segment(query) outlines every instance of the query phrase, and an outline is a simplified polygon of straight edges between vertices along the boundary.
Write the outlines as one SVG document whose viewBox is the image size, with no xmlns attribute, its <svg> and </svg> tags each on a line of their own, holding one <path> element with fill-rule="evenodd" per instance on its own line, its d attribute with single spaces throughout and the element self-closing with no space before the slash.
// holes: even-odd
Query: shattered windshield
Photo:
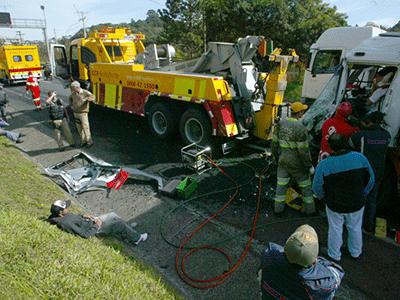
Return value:
<svg viewBox="0 0 400 300">
<path fill-rule="evenodd" d="M 336 96 L 340 81 L 343 68 L 341 67 L 336 70 L 336 71 L 333 77 L 329 81 L 316 100 L 305 114 L 303 117 L 302 121 L 309 131 L 317 132 L 321 128 L 324 121 L 331 116 L 334 111 L 336 107 L 336 101 L 335 103 Z"/>
</svg>

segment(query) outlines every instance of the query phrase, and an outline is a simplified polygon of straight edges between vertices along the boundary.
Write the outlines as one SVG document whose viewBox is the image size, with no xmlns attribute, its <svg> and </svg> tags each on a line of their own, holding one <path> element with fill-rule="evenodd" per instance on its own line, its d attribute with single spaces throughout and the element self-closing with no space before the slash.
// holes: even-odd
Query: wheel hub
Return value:
<svg viewBox="0 0 400 300">
<path fill-rule="evenodd" d="M 189 118 L 191 119 L 188 119 L 185 125 L 185 134 L 187 138 L 190 143 L 196 143 L 196 144 L 200 143 L 203 138 L 204 134 L 204 129 L 202 125 L 198 120 L 194 118 Z"/>
<path fill-rule="evenodd" d="M 158 135 L 162 135 L 166 133 L 168 126 L 167 120 L 165 116 L 162 112 L 158 111 L 156 111 L 152 116 L 152 125 L 154 130 Z"/>
</svg>

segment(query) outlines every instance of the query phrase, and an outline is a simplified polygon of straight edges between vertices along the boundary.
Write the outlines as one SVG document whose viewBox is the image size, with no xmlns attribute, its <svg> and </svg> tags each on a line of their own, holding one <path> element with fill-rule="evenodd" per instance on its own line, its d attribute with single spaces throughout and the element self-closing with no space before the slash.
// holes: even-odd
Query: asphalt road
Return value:
<svg viewBox="0 0 400 300">
<path fill-rule="evenodd" d="M 184 296 L 189 299 L 257 299 L 259 289 L 256 276 L 261 252 L 265 244 L 270 241 L 282 244 L 298 225 L 308 223 L 316 228 L 322 246 L 326 245 L 327 226 L 325 220 L 319 217 L 309 219 L 288 208 L 282 218 L 276 218 L 271 214 L 274 178 L 272 169 L 264 182 L 260 216 L 254 242 L 244 261 L 228 280 L 216 288 L 203 290 L 190 287 L 181 281 L 175 270 L 175 254 L 180 241 L 207 217 L 220 209 L 232 194 L 233 190 L 204 196 L 187 203 L 161 195 L 153 181 L 129 179 L 119 191 L 112 191 L 108 196 L 106 192 L 88 192 L 75 198 L 75 204 L 94 214 L 114 211 L 126 220 L 139 222 L 138 231 L 149 233 L 149 240 L 135 248 L 126 247 L 126 253 L 150 265 Z M 94 156 L 116 165 L 134 165 L 142 170 L 162 176 L 166 181 L 183 177 L 192 173 L 182 167 L 180 156 L 181 143 L 179 139 L 165 142 L 152 137 L 145 119 L 116 111 L 93 106 L 89 117 L 95 146 L 85 151 Z M 256 205 L 257 179 L 254 175 L 266 166 L 266 162 L 256 154 L 244 149 L 239 149 L 218 162 L 235 181 L 247 185 L 242 186 L 239 197 L 210 224 L 206 226 L 195 236 L 190 245 L 209 244 L 225 240 L 219 247 L 223 248 L 235 262 L 239 258 L 249 237 L 246 232 L 250 228 Z M 346 274 L 336 299 L 398 299 L 400 282 L 400 248 L 371 236 L 364 236 L 364 257 L 356 262 L 344 256 L 342 262 Z M 80 149 L 59 152 L 53 137 L 53 132 L 49 124 L 47 111 L 36 112 L 29 97 L 22 96 L 24 89 L 23 85 L 5 88 L 10 98 L 11 128 L 25 133 L 24 142 L 17 146 L 33 160 L 45 167 L 70 157 Z M 201 251 L 192 256 L 186 266 L 188 273 L 197 278 L 209 278 L 222 273 L 229 267 L 222 255 L 209 251 Z M 200 176 L 194 176 L 199 182 L 199 187 L 195 195 L 199 196 L 234 186 L 231 182 L 215 169 Z M 56 90 L 62 98 L 66 99 L 70 92 L 57 82 L 41 82 L 43 100 L 48 89 Z M 164 236 L 160 235 L 160 227 Z"/>
</svg>

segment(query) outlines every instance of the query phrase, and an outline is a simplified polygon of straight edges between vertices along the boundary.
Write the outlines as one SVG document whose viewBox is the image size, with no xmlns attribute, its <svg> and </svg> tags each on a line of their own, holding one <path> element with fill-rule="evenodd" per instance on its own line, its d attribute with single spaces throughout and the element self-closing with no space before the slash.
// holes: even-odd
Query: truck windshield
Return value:
<svg viewBox="0 0 400 300">
<path fill-rule="evenodd" d="M 122 51 L 120 46 L 112 45 L 106 45 L 105 47 L 107 52 L 110 57 L 114 57 L 112 56 L 118 57 L 122 56 Z"/>
<path fill-rule="evenodd" d="M 313 66 L 312 70 L 313 74 L 323 74 L 334 73 L 335 70 L 339 64 L 342 51 L 340 50 L 322 50 L 318 51 L 314 60 Z"/>
<path fill-rule="evenodd" d="M 21 56 L 18 55 L 14 55 L 16 56 L 13 56 L 13 61 L 16 62 L 21 62 L 22 60 Z"/>
</svg>

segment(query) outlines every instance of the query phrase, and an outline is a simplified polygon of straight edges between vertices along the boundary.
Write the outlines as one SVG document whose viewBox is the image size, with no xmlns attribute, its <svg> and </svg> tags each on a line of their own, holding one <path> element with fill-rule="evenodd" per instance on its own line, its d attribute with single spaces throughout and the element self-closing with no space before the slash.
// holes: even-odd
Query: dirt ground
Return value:
<svg viewBox="0 0 400 300">
<path fill-rule="evenodd" d="M 274 178 L 272 168 L 264 180 L 260 213 L 254 242 L 248 254 L 239 267 L 222 285 L 212 289 L 195 289 L 182 282 L 175 270 L 175 255 L 181 241 L 207 217 L 213 214 L 223 206 L 234 193 L 234 189 L 218 193 L 218 191 L 233 187 L 233 183 L 215 169 L 200 176 L 192 174 L 182 166 L 180 155 L 181 143 L 179 139 L 167 142 L 158 140 L 151 136 L 145 119 L 116 111 L 92 106 L 90 121 L 95 145 L 86 151 L 90 154 L 114 165 L 133 165 L 141 170 L 161 176 L 167 182 L 172 179 L 180 179 L 188 175 L 194 176 L 200 182 L 194 200 L 186 202 L 159 194 L 156 182 L 142 179 L 129 179 L 119 191 L 113 191 L 109 194 L 103 191 L 89 192 L 75 197 L 75 204 L 94 214 L 114 211 L 126 220 L 138 222 L 138 231 L 149 233 L 149 240 L 135 248 L 127 248 L 127 252 L 150 265 L 158 272 L 187 299 L 258 299 L 259 288 L 256 275 L 260 260 L 260 254 L 265 244 L 270 241 L 282 244 L 298 225 L 307 223 L 315 227 L 322 247 L 326 245 L 327 223 L 321 216 L 308 218 L 295 211 L 287 209 L 281 218 L 272 215 L 272 201 Z M 189 246 L 215 244 L 226 251 L 234 262 L 239 259 L 249 238 L 249 232 L 256 209 L 257 175 L 267 164 L 257 153 L 244 149 L 239 149 L 218 161 L 220 165 L 242 186 L 238 198 L 190 241 Z M 347 273 L 337 295 L 337 299 L 399 299 L 400 247 L 365 234 L 364 239 L 364 257 L 356 262 L 344 256 L 341 263 Z M 23 96 L 24 86 L 5 87 L 10 98 L 11 128 L 25 133 L 24 142 L 18 147 L 41 166 L 45 167 L 70 157 L 80 150 L 75 148 L 60 153 L 53 138 L 53 132 L 49 124 L 47 111 L 35 112 L 31 100 Z M 187 273 L 196 278 L 209 278 L 221 274 L 228 269 L 229 265 L 220 253 L 209 251 L 200 251 L 191 256 L 186 267 Z M 42 82 L 42 99 L 48 90 L 55 89 L 65 100 L 69 92 L 56 82 Z"/>
</svg>

